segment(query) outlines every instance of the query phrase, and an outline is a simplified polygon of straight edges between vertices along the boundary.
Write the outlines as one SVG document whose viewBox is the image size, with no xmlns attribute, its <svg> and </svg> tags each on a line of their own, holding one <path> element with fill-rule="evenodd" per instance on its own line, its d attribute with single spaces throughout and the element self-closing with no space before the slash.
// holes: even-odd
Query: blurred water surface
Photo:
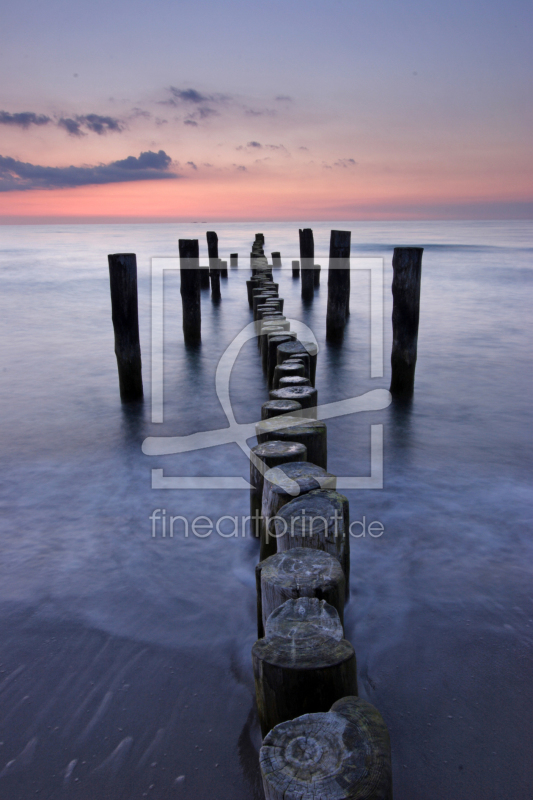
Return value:
<svg viewBox="0 0 533 800">
<path fill-rule="evenodd" d="M 265 232 L 266 252 L 281 250 L 284 266 L 299 255 L 297 223 L 249 224 L 10 226 L 0 228 L 2 382 L 0 391 L 3 456 L 0 621 L 3 645 L 0 673 L 0 795 L 3 799 L 60 798 L 256 800 L 261 797 L 257 766 L 258 730 L 254 712 L 250 649 L 254 640 L 256 543 L 247 538 L 151 537 L 150 515 L 156 507 L 188 518 L 247 514 L 246 491 L 152 491 L 151 468 L 162 468 L 165 475 L 248 475 L 247 459 L 235 444 L 179 455 L 147 458 L 140 450 L 145 436 L 186 434 L 227 425 L 213 382 L 218 359 L 236 334 L 250 321 L 245 282 L 249 270 L 229 270 L 219 306 L 202 293 L 202 345 L 186 350 L 182 338 L 178 271 L 165 274 L 165 420 L 158 425 L 150 423 L 150 257 L 176 255 L 178 238 L 200 238 L 201 256 L 206 257 L 205 230 L 217 229 L 222 259 L 235 251 L 246 266 L 255 231 Z M 320 403 L 389 387 L 391 250 L 397 244 L 423 245 L 424 250 L 416 393 L 412 403 L 328 421 L 329 470 L 338 475 L 369 475 L 371 423 L 385 425 L 385 485 L 382 491 L 348 491 L 352 520 L 381 521 L 384 536 L 352 539 L 352 597 L 346 613 L 347 634 L 357 650 L 360 691 L 381 710 L 392 734 L 396 800 L 529 798 L 533 790 L 528 757 L 531 738 L 531 321 L 533 236 L 527 223 L 314 223 L 322 281 L 313 303 L 304 307 L 290 269 L 277 272 L 286 314 L 311 326 L 320 345 L 317 380 Z M 370 379 L 368 273 L 352 274 L 351 314 L 342 347 L 325 343 L 329 228 L 352 230 L 352 256 L 383 256 L 385 265 L 385 377 Z M 111 252 L 138 253 L 140 330 L 146 397 L 145 406 L 120 406 L 110 311 L 107 253 Z M 231 379 L 232 402 L 238 422 L 255 421 L 268 394 L 254 341 L 239 354 Z"/>
</svg>

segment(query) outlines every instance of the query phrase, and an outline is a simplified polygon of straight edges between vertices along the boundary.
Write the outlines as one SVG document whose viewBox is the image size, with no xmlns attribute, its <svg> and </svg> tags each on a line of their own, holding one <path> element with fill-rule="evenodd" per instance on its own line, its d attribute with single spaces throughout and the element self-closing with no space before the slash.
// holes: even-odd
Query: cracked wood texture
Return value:
<svg viewBox="0 0 533 800">
<path fill-rule="evenodd" d="M 250 509 L 252 537 L 260 538 L 260 527 L 259 522 L 255 522 L 255 514 L 260 515 L 261 511 L 264 480 L 264 475 L 267 470 L 292 461 L 305 462 L 307 457 L 307 451 L 305 445 L 293 442 L 275 441 L 270 441 L 251 448 L 250 455 Z"/>
<path fill-rule="evenodd" d="M 260 752 L 260 764 L 266 800 L 392 800 L 391 754 L 388 730 L 379 712 L 369 702 L 354 696 L 347 696 L 334 703 L 329 712 L 307 714 L 279 725 L 267 734 Z"/>
</svg>

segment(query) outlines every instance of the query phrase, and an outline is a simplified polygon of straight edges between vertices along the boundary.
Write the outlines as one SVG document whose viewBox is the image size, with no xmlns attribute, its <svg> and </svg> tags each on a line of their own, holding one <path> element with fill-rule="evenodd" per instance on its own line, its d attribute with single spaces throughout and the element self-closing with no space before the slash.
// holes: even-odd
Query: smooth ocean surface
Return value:
<svg viewBox="0 0 533 800">
<path fill-rule="evenodd" d="M 298 256 L 298 224 L 197 224 L 0 227 L 2 510 L 0 585 L 0 797 L 4 800 L 54 799 L 97 800 L 256 800 L 262 796 L 256 755 L 260 740 L 254 706 L 250 650 L 255 638 L 255 542 L 247 538 L 151 537 L 150 513 L 157 507 L 188 518 L 247 514 L 247 491 L 152 491 L 151 468 L 164 468 L 164 475 L 248 475 L 247 460 L 235 443 L 178 456 L 146 457 L 140 450 L 145 436 L 186 434 L 227 425 L 214 388 L 216 362 L 235 335 L 250 321 L 245 282 L 249 270 L 230 271 L 217 307 L 202 293 L 202 347 L 187 351 L 182 342 L 179 272 L 165 276 L 165 422 L 150 423 L 150 257 L 177 255 L 177 239 L 199 237 L 204 258 L 206 229 L 218 230 L 221 258 L 236 250 L 245 265 L 256 230 L 265 233 L 267 253 L 280 249 L 285 265 Z M 392 737 L 395 800 L 525 800 L 533 795 L 530 752 L 532 738 L 531 327 L 533 234 L 528 223 L 344 223 L 312 225 L 323 279 L 312 305 L 302 307 L 299 283 L 285 270 L 278 272 L 286 312 L 313 328 L 320 346 L 316 384 L 320 403 L 334 401 L 390 385 L 392 246 L 402 244 L 424 245 L 421 312 L 415 398 L 411 404 L 329 421 L 329 470 L 338 475 L 368 475 L 370 466 L 370 424 L 384 424 L 385 484 L 382 491 L 348 491 L 352 520 L 382 521 L 384 536 L 352 539 L 351 600 L 346 610 L 346 633 L 357 653 L 360 692 L 381 710 Z M 342 348 L 325 344 L 328 241 L 330 227 L 352 230 L 352 255 L 382 255 L 385 265 L 385 377 L 370 379 L 368 274 L 352 275 L 351 315 Z M 138 253 L 140 325 L 146 399 L 144 407 L 121 407 L 113 346 L 107 260 L 107 252 Z M 237 421 L 255 421 L 268 394 L 254 341 L 239 354 L 230 384 Z"/>
</svg>

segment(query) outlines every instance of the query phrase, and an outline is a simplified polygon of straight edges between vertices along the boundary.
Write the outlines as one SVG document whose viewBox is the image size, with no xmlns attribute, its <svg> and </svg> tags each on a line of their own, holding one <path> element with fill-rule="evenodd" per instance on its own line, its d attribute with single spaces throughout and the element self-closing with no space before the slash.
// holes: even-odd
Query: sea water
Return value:
<svg viewBox="0 0 533 800">
<path fill-rule="evenodd" d="M 247 457 L 235 442 L 176 455 L 145 456 L 140 448 L 148 436 L 179 436 L 227 427 L 228 421 L 215 389 L 215 371 L 222 353 L 251 319 L 246 293 L 250 247 L 257 230 L 265 234 L 265 252 L 281 251 L 284 268 L 275 273 L 287 316 L 308 324 L 320 345 L 316 383 L 320 404 L 345 399 L 390 386 L 392 247 L 403 244 L 424 246 L 416 389 L 413 402 L 328 420 L 328 470 L 339 476 L 369 476 L 371 424 L 384 426 L 383 489 L 347 490 L 354 529 L 351 544 L 351 598 L 346 610 L 346 635 L 357 651 L 359 692 L 380 710 L 391 732 L 395 800 L 530 798 L 531 686 L 531 320 L 533 235 L 523 222 L 317 223 L 313 226 L 322 282 L 311 304 L 304 305 L 289 263 L 298 257 L 298 223 L 197 224 L 3 226 L 0 230 L 2 355 L 1 424 L 3 455 L 0 621 L 3 642 L 0 671 L 0 798 L 22 798 L 254 800 L 261 797 L 258 757 L 260 738 L 255 709 L 250 649 L 256 637 L 254 568 L 259 550 L 250 536 L 195 535 L 178 519 L 172 538 L 163 536 L 159 517 L 243 517 L 250 507 L 246 489 L 152 489 L 152 469 L 171 477 L 249 476 Z M 164 272 L 164 420 L 151 422 L 151 258 L 178 255 L 178 238 L 198 238 L 204 259 L 206 229 L 217 229 L 221 258 L 238 251 L 241 270 L 228 269 L 219 305 L 202 291 L 202 345 L 196 349 L 183 346 L 178 270 Z M 352 231 L 352 256 L 384 259 L 384 374 L 372 379 L 370 371 L 370 277 L 364 269 L 351 274 L 351 311 L 342 346 L 325 342 L 329 229 Z M 107 253 L 136 252 L 145 404 L 120 405 L 111 319 Z M 232 409 L 239 424 L 257 420 L 268 392 L 255 341 L 243 346 L 230 377 Z M 382 535 L 369 536 L 368 524 L 381 522 Z M 218 528 L 227 535 L 234 523 L 226 519 Z"/>
</svg>

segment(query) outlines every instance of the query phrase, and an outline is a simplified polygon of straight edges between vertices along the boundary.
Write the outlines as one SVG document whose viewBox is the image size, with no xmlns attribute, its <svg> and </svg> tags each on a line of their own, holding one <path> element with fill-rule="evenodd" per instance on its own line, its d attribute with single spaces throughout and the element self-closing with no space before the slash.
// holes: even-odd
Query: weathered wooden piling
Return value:
<svg viewBox="0 0 533 800">
<path fill-rule="evenodd" d="M 294 461 L 305 462 L 307 458 L 306 447 L 299 443 L 275 441 L 271 441 L 251 447 L 250 460 L 250 509 L 252 537 L 260 538 L 260 519 L 264 481 L 264 473 L 271 468 Z"/>
<path fill-rule="evenodd" d="M 108 254 L 111 301 L 115 348 L 119 379 L 120 398 L 125 402 L 143 400 L 142 366 L 139 333 L 138 310 L 137 272 L 136 254 Z"/>
<path fill-rule="evenodd" d="M 311 386 L 298 386 L 296 387 L 270 390 L 269 395 L 269 399 L 291 399 L 295 400 L 301 404 L 303 409 L 307 411 L 309 417 L 316 418 L 316 410 L 318 403 L 318 397 L 317 390 Z"/>
<path fill-rule="evenodd" d="M 310 381 L 307 377 L 294 375 L 285 375 L 280 378 L 278 386 L 279 389 L 289 388 L 299 386 L 310 386 Z"/>
<path fill-rule="evenodd" d="M 211 288 L 211 296 L 213 300 L 218 301 L 221 299 L 220 284 L 220 263 L 218 255 L 218 235 L 212 231 L 208 231 L 206 234 L 208 248 Z"/>
<path fill-rule="evenodd" d="M 273 252 L 271 253 L 272 261 L 272 266 L 275 268 L 281 268 L 282 266 L 281 253 L 279 252 Z"/>
<path fill-rule="evenodd" d="M 286 602 L 275 610 L 267 619 L 264 638 L 257 641 L 252 648 L 252 655 L 258 710 L 263 737 L 278 724 L 307 713 L 326 712 L 332 703 L 348 695 L 357 694 L 356 660 L 353 646 L 343 638 L 343 628 L 336 609 L 322 600 L 312 597 L 301 597 Z M 295 748 L 304 746 L 304 741 Z M 290 796 L 284 793 L 280 798 Z M 324 795 L 314 795 L 316 799 Z"/>
<path fill-rule="evenodd" d="M 292 260 L 292 277 L 295 278 L 299 278 L 300 274 L 300 262 L 297 260 Z"/>
<path fill-rule="evenodd" d="M 299 229 L 300 258 L 301 272 L 301 296 L 304 301 L 312 300 L 314 295 L 314 258 L 315 254 L 314 247 L 314 239 L 312 229 Z"/>
<path fill-rule="evenodd" d="M 261 411 L 261 419 L 264 420 L 285 414 L 293 414 L 298 411 L 300 411 L 302 407 L 297 401 L 287 400 L 271 400 L 262 404 Z"/>
<path fill-rule="evenodd" d="M 315 263 L 313 273 L 314 288 L 318 288 L 320 285 L 320 280 L 321 266 Z"/>
<path fill-rule="evenodd" d="M 391 365 L 392 369 L 390 391 L 394 397 L 409 397 L 413 394 L 417 353 L 420 299 L 421 273 L 423 248 L 415 247 L 395 247 L 393 257 L 393 280 L 392 284 L 393 304 L 392 320 L 393 332 L 393 339 L 391 357 Z"/>
<path fill-rule="evenodd" d="M 350 588 L 350 536 L 349 532 L 350 526 L 350 514 L 348 498 L 335 490 L 327 489 L 318 490 L 320 497 L 327 501 L 334 510 L 339 520 L 342 516 L 342 530 L 339 523 L 337 531 L 338 535 L 343 537 L 343 544 L 342 565 L 346 579 L 345 585 L 346 591 L 346 600 L 349 600 Z M 315 501 L 315 492 L 308 493 L 311 500 Z"/>
<path fill-rule="evenodd" d="M 286 342 L 294 341 L 296 337 L 296 334 L 290 335 L 288 332 L 282 336 L 269 336 L 267 339 L 268 344 L 267 345 L 268 349 L 267 358 L 267 376 L 268 386 L 271 387 L 273 379 L 275 367 L 277 364 L 277 350 L 280 345 Z"/>
<path fill-rule="evenodd" d="M 299 416 L 288 416 L 281 419 L 273 419 L 263 420 L 256 425 L 256 434 L 259 442 L 274 440 L 289 441 L 297 441 L 306 445 L 309 461 L 327 470 L 327 428 L 326 423 L 320 420 L 302 418 L 305 413 L 302 409 Z"/>
<path fill-rule="evenodd" d="M 258 638 L 263 638 L 266 622 L 271 613 L 289 599 L 295 599 L 299 597 L 315 597 L 326 602 L 337 610 L 342 625 L 344 626 L 345 584 L 344 573 L 337 559 L 326 552 L 309 548 L 295 548 L 288 551 L 274 555 L 259 563 L 256 567 Z"/>
<path fill-rule="evenodd" d="M 281 377 L 290 376 L 300 376 L 305 378 L 305 367 L 302 363 L 298 364 L 284 362 L 284 363 L 275 367 L 272 386 L 273 389 L 278 389 L 280 380 Z"/>
<path fill-rule="evenodd" d="M 201 340 L 201 314 L 200 291 L 199 246 L 198 240 L 179 239 L 180 267 L 180 277 L 181 281 L 180 290 L 182 300 L 183 328 L 185 343 L 194 344 Z"/>
<path fill-rule="evenodd" d="M 347 231 L 339 231 L 331 230 L 330 242 L 329 264 L 328 275 L 328 294 L 326 324 L 327 338 L 334 341 L 342 339 L 349 312 L 350 282 L 350 247 L 351 233 Z"/>
<path fill-rule="evenodd" d="M 390 740 L 387 728 L 377 709 L 360 697 L 346 696 L 333 704 L 329 712 L 306 714 L 276 726 L 266 737 L 260 752 L 260 766 L 266 800 L 286 800 L 290 797 L 312 800 L 392 800 L 392 780 Z"/>
<path fill-rule="evenodd" d="M 275 519 L 279 514 L 281 509 L 295 497 L 300 497 L 320 488 L 331 489 L 336 489 L 336 477 L 317 465 L 309 462 L 292 462 L 269 470 L 265 473 L 262 503 L 261 548 L 261 560 L 277 552 L 277 542 L 279 538 L 283 538 L 289 533 L 281 531 L 278 533 Z M 291 548 L 283 546 L 283 551 Z"/>
<path fill-rule="evenodd" d="M 309 377 L 313 386 L 315 385 L 316 369 L 316 365 L 318 350 L 317 346 L 313 343 L 307 342 L 301 342 L 297 339 L 293 342 L 285 343 L 277 349 L 277 363 L 282 364 L 286 360 L 293 356 L 297 356 L 309 361 L 308 377 Z"/>
<path fill-rule="evenodd" d="M 228 278 L 228 268 L 227 261 L 221 259 L 220 264 L 220 272 L 221 278 Z"/>
<path fill-rule="evenodd" d="M 233 268 L 238 268 L 238 253 L 231 253 L 230 256 L 230 267 Z"/>
<path fill-rule="evenodd" d="M 350 580 L 349 533 L 345 528 L 344 508 L 334 488 L 325 486 L 323 490 L 316 490 L 309 492 L 303 497 L 296 497 L 283 505 L 277 515 L 274 525 L 268 529 L 274 527 L 277 541 L 277 552 L 282 552 L 297 547 L 307 547 L 322 550 L 337 558 L 343 570 L 347 588 Z"/>
</svg>

